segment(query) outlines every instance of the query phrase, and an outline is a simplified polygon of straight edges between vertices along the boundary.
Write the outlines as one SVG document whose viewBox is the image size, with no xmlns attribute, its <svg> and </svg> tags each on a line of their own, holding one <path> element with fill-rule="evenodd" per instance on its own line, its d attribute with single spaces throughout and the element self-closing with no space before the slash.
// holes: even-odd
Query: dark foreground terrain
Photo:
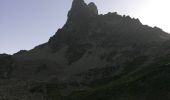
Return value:
<svg viewBox="0 0 170 100">
<path fill-rule="evenodd" d="M 22 50 L 13 55 L 1 54 L 0 57 L 0 100 L 170 100 L 170 35 L 167 33 L 156 27 L 153 28 L 143 24 L 137 19 L 135 19 L 128 16 L 122 16 L 115 13 L 110 13 L 103 15 L 99 15 L 96 5 L 93 3 L 87 4 L 82 0 L 74 0 L 71 9 L 68 14 L 68 18 L 66 23 L 62 28 L 57 31 L 55 35 L 51 37 L 47 43 L 40 45 L 29 51 Z"/>
</svg>

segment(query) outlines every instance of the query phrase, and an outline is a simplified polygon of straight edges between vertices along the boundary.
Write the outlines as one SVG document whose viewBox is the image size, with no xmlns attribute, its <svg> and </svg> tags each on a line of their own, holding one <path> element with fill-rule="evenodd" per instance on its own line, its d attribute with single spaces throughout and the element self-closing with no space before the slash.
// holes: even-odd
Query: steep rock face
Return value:
<svg viewBox="0 0 170 100">
<path fill-rule="evenodd" d="M 88 7 L 91 12 L 93 12 L 94 16 L 95 14 L 98 15 L 98 10 L 96 5 L 92 2 L 88 4 Z"/>
<path fill-rule="evenodd" d="M 96 5 L 94 3 L 90 3 L 88 6 L 83 0 L 74 0 L 71 8 L 68 14 L 68 18 L 66 23 L 63 27 L 63 28 L 58 30 L 54 36 L 48 42 L 51 47 L 56 49 L 65 44 L 72 44 L 84 41 L 88 40 L 87 39 L 87 35 L 89 28 L 90 24 L 89 22 L 93 20 L 93 19 L 97 17 L 98 13 L 98 11 Z"/>
<path fill-rule="evenodd" d="M 66 23 L 63 28 L 67 28 L 69 30 L 75 30 L 76 27 L 76 30 L 85 31 L 86 28 L 87 30 L 88 23 L 91 19 L 92 18 L 97 15 L 98 15 L 98 11 L 96 5 L 94 3 L 90 3 L 88 6 L 83 0 L 74 0 L 71 8 L 69 12 L 68 13 L 68 18 Z"/>
<path fill-rule="evenodd" d="M 165 80 L 169 78 L 169 56 L 170 52 L 169 43 L 170 35 L 167 33 L 156 27 L 154 28 L 144 25 L 137 19 L 132 18 L 128 16 L 122 16 L 115 13 L 110 13 L 103 15 L 99 15 L 96 5 L 93 3 L 86 4 L 83 0 L 73 0 L 72 6 L 68 14 L 68 18 L 65 25 L 57 31 L 55 35 L 51 37 L 47 43 L 40 45 L 29 51 L 20 51 L 12 56 L 6 55 L 0 55 L 0 75 L 3 79 L 11 75 L 10 80 L 1 80 L 2 84 L 0 91 L 0 95 L 8 97 L 9 94 L 12 97 L 18 96 L 18 98 L 22 98 L 21 93 L 25 95 L 26 99 L 32 97 L 32 100 L 41 100 L 45 99 L 54 100 L 60 98 L 61 95 L 68 96 L 69 100 L 78 100 L 79 96 L 85 100 L 91 98 L 93 100 L 97 99 L 102 100 L 106 96 L 100 94 L 107 94 L 107 89 L 111 87 L 110 93 L 107 99 L 117 98 L 116 100 L 126 99 L 131 98 L 127 95 L 134 97 L 132 94 L 128 94 L 130 90 L 135 95 L 134 98 L 138 98 L 143 99 L 148 96 L 152 92 L 146 90 L 147 95 L 143 95 L 135 94 L 133 89 L 133 88 L 140 87 L 140 80 L 144 81 L 142 83 L 144 87 L 151 86 L 150 90 L 152 90 L 156 85 L 153 80 L 149 80 L 151 78 L 160 79 L 165 76 Z M 112 93 L 118 94 L 123 91 L 117 91 L 120 89 L 126 89 L 127 91 L 122 94 L 122 98 L 116 97 L 116 95 L 112 97 Z M 73 91 L 78 91 L 81 90 L 82 92 L 76 94 L 70 95 Z M 150 77 L 146 78 L 150 73 L 154 73 Z M 14 88 L 10 88 L 12 83 Z M 130 83 L 130 87 L 125 87 Z M 167 70 L 164 75 L 164 69 Z M 8 91 L 18 91 L 16 92 L 10 92 Z M 55 87 L 53 89 L 49 86 Z M 93 87 L 100 87 L 96 89 Z M 155 90 L 160 90 L 156 88 Z"/>
</svg>

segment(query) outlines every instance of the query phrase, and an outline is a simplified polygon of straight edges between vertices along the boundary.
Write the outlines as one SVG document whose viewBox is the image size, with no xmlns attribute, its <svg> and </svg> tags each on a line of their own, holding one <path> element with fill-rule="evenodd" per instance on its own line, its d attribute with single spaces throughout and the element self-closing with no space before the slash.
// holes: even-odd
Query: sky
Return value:
<svg viewBox="0 0 170 100">
<path fill-rule="evenodd" d="M 0 53 L 5 53 L 12 54 L 17 52 L 20 50 L 29 50 L 40 44 L 47 42 L 50 37 L 54 35 L 57 30 L 63 26 L 66 21 L 67 17 L 67 14 L 71 6 L 72 0 L 0 0 Z M 170 15 L 169 11 L 170 7 L 170 0 L 85 0 L 86 3 L 93 2 L 98 6 L 99 13 L 101 14 L 105 14 L 109 12 L 116 12 L 121 15 L 130 15 L 131 17 L 138 18 L 142 23 L 146 25 L 146 24 L 153 27 L 156 26 L 161 28 L 165 31 L 169 33 L 170 33 Z"/>
</svg>

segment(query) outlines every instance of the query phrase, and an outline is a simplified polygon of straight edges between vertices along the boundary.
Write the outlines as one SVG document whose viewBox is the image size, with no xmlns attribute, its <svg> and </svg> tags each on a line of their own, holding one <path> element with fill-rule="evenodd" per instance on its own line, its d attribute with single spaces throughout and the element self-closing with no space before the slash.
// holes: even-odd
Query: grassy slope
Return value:
<svg viewBox="0 0 170 100">
<path fill-rule="evenodd" d="M 132 74 L 130 73 L 127 74 L 122 76 L 116 80 L 111 81 L 110 83 L 106 83 L 96 87 L 93 87 L 92 89 L 84 91 L 78 91 L 65 98 L 67 100 L 170 100 L 170 76 L 170 65 L 164 65 L 154 64 L 144 68 L 143 69 Z M 158 62 L 166 63 L 161 60 Z"/>
</svg>

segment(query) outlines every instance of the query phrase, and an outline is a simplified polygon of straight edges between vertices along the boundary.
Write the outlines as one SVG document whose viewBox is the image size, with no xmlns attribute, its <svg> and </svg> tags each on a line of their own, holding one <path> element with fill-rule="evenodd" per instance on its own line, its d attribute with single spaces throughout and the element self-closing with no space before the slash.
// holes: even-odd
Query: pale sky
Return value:
<svg viewBox="0 0 170 100">
<path fill-rule="evenodd" d="M 7 53 L 11 54 L 15 53 L 20 50 L 28 50 L 40 44 L 47 42 L 49 38 L 53 35 L 54 35 L 58 28 L 61 28 L 64 24 L 66 22 L 67 14 L 71 6 L 72 0 L 0 0 L 0 53 Z M 94 2 L 98 6 L 99 12 L 100 14 L 104 14 L 110 12 L 116 12 L 119 14 L 124 15 L 129 15 L 132 17 L 139 18 L 142 23 L 153 27 L 156 26 L 161 28 L 165 31 L 170 33 L 170 12 L 169 14 L 170 6 L 170 0 L 86 0 L 84 1 L 88 3 L 90 2 Z"/>
</svg>

